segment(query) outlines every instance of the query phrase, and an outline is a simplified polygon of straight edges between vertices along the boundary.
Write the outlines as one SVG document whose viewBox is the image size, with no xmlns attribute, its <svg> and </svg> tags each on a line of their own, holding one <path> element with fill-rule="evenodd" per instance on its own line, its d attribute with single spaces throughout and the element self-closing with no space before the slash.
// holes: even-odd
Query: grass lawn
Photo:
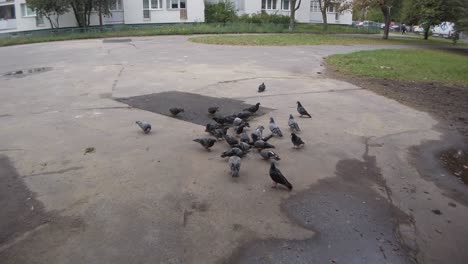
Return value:
<svg viewBox="0 0 468 264">
<path fill-rule="evenodd" d="M 98 27 L 93 27 L 86 29 L 75 28 L 67 29 L 59 29 L 58 32 L 50 31 L 43 31 L 44 35 L 19 36 L 0 38 L 0 47 L 13 45 L 44 42 L 69 40 L 78 39 L 87 39 L 117 37 L 148 36 L 161 35 L 178 35 L 201 34 L 215 34 L 238 33 L 288 33 L 288 25 L 276 24 L 254 24 L 242 23 L 220 24 L 196 23 L 190 24 L 156 25 L 132 27 L 128 26 L 107 29 L 101 33 Z M 351 33 L 376 33 L 374 32 L 352 27 L 339 25 L 330 25 L 328 33 L 340 33 L 344 34 Z M 297 24 L 297 32 L 304 33 L 312 33 L 319 34 L 323 33 L 321 24 Z M 82 30 L 87 32 L 79 32 Z"/>
<path fill-rule="evenodd" d="M 442 44 L 451 45 L 452 41 L 444 39 L 430 39 L 426 41 L 421 38 L 423 37 L 405 38 L 391 38 L 388 40 L 384 40 L 378 37 L 344 36 L 339 36 L 319 34 L 270 34 L 266 35 L 241 35 L 237 36 L 229 35 L 217 36 L 195 37 L 189 39 L 194 42 L 208 44 L 231 45 L 269 46 L 305 45 L 344 45 L 367 44 L 371 45 L 378 44 L 402 44 L 427 45 Z M 458 45 L 467 45 L 467 43 L 461 43 Z"/>
<path fill-rule="evenodd" d="M 422 49 L 411 49 L 393 50 L 390 49 L 386 50 L 362 51 L 349 54 L 339 54 L 330 56 L 326 60 L 327 64 L 339 72 L 346 74 L 366 77 L 381 78 L 396 80 L 433 81 L 468 86 L 468 56 L 461 54 L 438 50 Z"/>
</svg>

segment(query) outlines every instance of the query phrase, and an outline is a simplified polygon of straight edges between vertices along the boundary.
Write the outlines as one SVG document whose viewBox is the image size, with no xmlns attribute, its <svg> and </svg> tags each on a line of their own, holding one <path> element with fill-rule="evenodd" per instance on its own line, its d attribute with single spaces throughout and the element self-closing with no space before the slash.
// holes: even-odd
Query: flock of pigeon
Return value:
<svg viewBox="0 0 468 264">
<path fill-rule="evenodd" d="M 283 137 L 283 133 L 272 117 L 270 117 L 269 128 L 271 134 L 267 136 L 263 137 L 264 126 L 259 126 L 249 136 L 245 128 L 250 128 L 248 121 L 260 108 L 260 102 L 254 105 L 245 109 L 241 112 L 235 114 L 222 117 L 220 116 L 211 118 L 216 122 L 207 124 L 205 131 L 215 138 L 209 137 L 198 138 L 193 140 L 209 151 L 217 141 L 224 140 L 230 147 L 220 155 L 222 158 L 229 157 L 228 163 L 232 177 L 238 177 L 241 165 L 241 159 L 252 149 L 257 149 L 260 156 L 266 160 L 272 160 L 269 172 L 269 174 L 274 183 L 272 187 L 276 188 L 278 184 L 285 186 L 287 189 L 292 190 L 293 186 L 276 166 L 274 161 L 279 161 L 280 157 L 272 150 L 276 147 L 267 142 L 273 137 Z M 295 149 L 302 147 L 306 144 L 296 133 L 300 132 L 300 128 L 294 117 L 290 113 L 288 123 L 291 132 L 291 141 Z M 136 121 L 136 124 L 142 129 L 145 134 L 151 132 L 151 126 L 148 122 L 142 121 Z M 306 116 L 311 118 L 311 116 L 301 104 L 298 100 L 297 103 L 297 110 L 301 117 Z M 185 111 L 181 108 L 170 108 L 169 112 L 175 116 Z M 215 106 L 208 108 L 208 113 L 213 116 L 219 111 L 219 107 Z M 263 82 L 258 88 L 259 93 L 264 92 L 266 87 Z M 232 126 L 236 137 L 229 135 L 228 130 Z"/>
</svg>

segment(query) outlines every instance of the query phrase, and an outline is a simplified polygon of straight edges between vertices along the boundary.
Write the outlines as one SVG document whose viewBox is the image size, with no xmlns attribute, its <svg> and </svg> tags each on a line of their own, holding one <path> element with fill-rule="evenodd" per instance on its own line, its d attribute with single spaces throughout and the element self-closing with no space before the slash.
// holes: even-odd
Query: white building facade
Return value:
<svg viewBox="0 0 468 264">
<path fill-rule="evenodd" d="M 135 24 L 158 23 L 204 22 L 204 0 L 114 0 L 111 9 L 111 16 L 103 16 L 103 24 L 107 25 L 112 24 Z M 37 15 L 36 12 L 28 7 L 25 0 L 0 0 L 0 34 L 3 33 L 47 29 L 51 28 L 49 21 L 44 17 Z M 59 28 L 72 27 L 76 27 L 77 23 L 72 10 L 60 16 L 59 17 Z M 92 12 L 90 25 L 99 25 L 99 17 L 97 12 Z"/>
<path fill-rule="evenodd" d="M 253 14 L 261 12 L 266 12 L 270 14 L 276 14 L 290 16 L 290 0 L 230 0 L 235 6 L 239 15 L 248 14 Z M 319 0 L 302 0 L 300 8 L 296 12 L 296 20 L 301 23 L 322 23 L 323 21 L 319 6 Z M 352 25 L 352 14 L 351 10 L 339 12 L 338 9 L 339 5 L 338 3 L 327 9 L 327 22 L 330 24 L 341 24 Z M 208 0 L 208 2 L 213 3 L 224 1 L 225 0 Z"/>
</svg>

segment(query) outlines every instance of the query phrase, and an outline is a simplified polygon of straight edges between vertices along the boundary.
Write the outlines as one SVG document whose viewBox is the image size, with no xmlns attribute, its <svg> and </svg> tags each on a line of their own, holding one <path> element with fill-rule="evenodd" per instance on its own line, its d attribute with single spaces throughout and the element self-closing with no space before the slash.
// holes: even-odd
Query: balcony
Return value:
<svg viewBox="0 0 468 264">
<path fill-rule="evenodd" d="M 15 29 L 16 29 L 16 19 L 8 19 L 6 20 L 0 19 L 0 31 L 4 30 Z"/>
</svg>

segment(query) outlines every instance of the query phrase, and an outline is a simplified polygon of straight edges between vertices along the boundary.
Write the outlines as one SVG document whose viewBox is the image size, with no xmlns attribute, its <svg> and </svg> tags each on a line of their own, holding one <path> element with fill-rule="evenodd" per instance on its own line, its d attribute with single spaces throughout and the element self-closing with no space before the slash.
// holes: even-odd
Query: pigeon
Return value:
<svg viewBox="0 0 468 264">
<path fill-rule="evenodd" d="M 214 124 L 208 123 L 206 126 L 205 132 L 207 132 L 217 129 L 223 128 L 223 126 L 219 124 Z"/>
<path fill-rule="evenodd" d="M 195 139 L 192 141 L 200 143 L 205 149 L 209 151 L 211 147 L 215 144 L 216 140 L 211 138 L 197 138 L 199 139 Z"/>
<path fill-rule="evenodd" d="M 248 143 L 242 142 L 241 142 L 235 147 L 237 147 L 242 150 L 242 151 L 246 153 L 247 152 L 249 151 L 251 147 Z"/>
<path fill-rule="evenodd" d="M 257 141 L 260 140 L 260 139 L 256 133 L 251 133 L 251 136 L 252 140 L 251 144 L 253 144 Z"/>
<path fill-rule="evenodd" d="M 307 111 L 298 100 L 297 102 L 297 110 L 301 117 L 304 116 L 304 115 L 310 117 L 308 118 L 312 118 L 310 114 Z"/>
<path fill-rule="evenodd" d="M 219 124 L 223 125 L 226 124 L 231 124 L 235 121 L 233 120 L 237 117 L 234 115 L 230 116 L 222 117 L 214 117 L 213 120 Z"/>
<path fill-rule="evenodd" d="M 260 138 L 261 140 L 263 133 L 264 127 L 262 126 L 258 126 L 256 130 L 255 129 L 255 133 L 259 140 Z"/>
<path fill-rule="evenodd" d="M 244 156 L 245 153 L 240 149 L 236 147 L 234 147 L 230 149 L 223 152 L 221 155 L 222 158 L 227 157 L 236 156 L 240 157 Z"/>
<path fill-rule="evenodd" d="M 277 136 L 282 137 L 283 135 L 280 129 L 277 125 L 272 117 L 270 117 L 270 119 L 269 128 L 272 133 Z"/>
<path fill-rule="evenodd" d="M 241 118 L 237 117 L 236 117 L 233 122 L 234 127 L 235 126 L 238 126 L 242 124 L 244 122 Z"/>
<path fill-rule="evenodd" d="M 208 113 L 211 114 L 215 114 L 219 109 L 219 107 L 215 106 L 213 107 L 209 107 L 208 109 Z"/>
<path fill-rule="evenodd" d="M 291 140 L 295 148 L 298 148 L 304 146 L 305 144 L 301 138 L 294 133 L 291 133 Z"/>
<path fill-rule="evenodd" d="M 245 120 L 246 120 L 252 116 L 252 113 L 246 112 L 241 112 L 236 115 L 237 117 L 242 119 Z"/>
<path fill-rule="evenodd" d="M 228 162 L 232 178 L 233 177 L 238 177 L 239 175 L 240 168 L 241 162 L 241 158 L 237 156 L 231 156 Z"/>
<path fill-rule="evenodd" d="M 239 135 L 242 133 L 243 133 L 244 129 L 244 127 L 248 126 L 245 124 L 244 124 L 239 126 L 234 130 L 236 130 L 236 134 Z"/>
<path fill-rule="evenodd" d="M 258 149 L 275 148 L 274 146 L 262 140 L 258 140 L 254 142 L 254 147 Z"/>
<path fill-rule="evenodd" d="M 208 132 L 215 137 L 217 138 L 215 139 L 221 140 L 223 139 L 227 132 L 227 128 L 222 128 L 218 129 L 215 129 Z"/>
<path fill-rule="evenodd" d="M 274 184 L 272 187 L 276 188 L 278 183 L 279 184 L 286 186 L 289 190 L 293 190 L 293 186 L 288 181 L 279 169 L 275 166 L 274 162 L 272 162 L 271 165 L 269 172 L 270 176 L 274 183 Z"/>
<path fill-rule="evenodd" d="M 151 130 L 151 124 L 147 123 L 149 122 L 141 121 L 136 121 L 136 124 L 142 129 L 145 134 L 148 134 Z"/>
<path fill-rule="evenodd" d="M 242 110 L 245 111 L 252 113 L 252 114 L 258 111 L 259 109 L 260 103 L 256 103 L 256 104 L 245 109 Z"/>
<path fill-rule="evenodd" d="M 270 136 L 264 137 L 261 139 L 266 142 L 274 136 L 273 134 L 268 135 Z"/>
<path fill-rule="evenodd" d="M 247 131 L 246 133 L 245 131 L 241 133 L 240 137 L 240 141 L 246 143 L 248 143 L 249 145 L 250 141 L 250 138 L 248 134 L 247 135 Z"/>
<path fill-rule="evenodd" d="M 184 112 L 184 109 L 182 108 L 170 108 L 169 110 L 171 114 L 175 116 L 182 112 Z"/>
<path fill-rule="evenodd" d="M 279 161 L 280 159 L 280 158 L 276 153 L 272 151 L 267 149 L 264 149 L 259 152 L 262 158 L 266 160 L 273 159 Z"/>
<path fill-rule="evenodd" d="M 258 88 L 258 92 L 261 93 L 265 91 L 266 87 L 264 83 L 262 83 Z"/>
<path fill-rule="evenodd" d="M 229 145 L 231 146 L 238 145 L 239 143 L 239 141 L 235 138 L 229 135 L 224 135 L 224 138 Z"/>
<path fill-rule="evenodd" d="M 290 113 L 289 117 L 288 124 L 290 128 L 293 132 L 299 132 L 300 130 L 298 123 L 297 123 L 294 118 Z"/>
</svg>

